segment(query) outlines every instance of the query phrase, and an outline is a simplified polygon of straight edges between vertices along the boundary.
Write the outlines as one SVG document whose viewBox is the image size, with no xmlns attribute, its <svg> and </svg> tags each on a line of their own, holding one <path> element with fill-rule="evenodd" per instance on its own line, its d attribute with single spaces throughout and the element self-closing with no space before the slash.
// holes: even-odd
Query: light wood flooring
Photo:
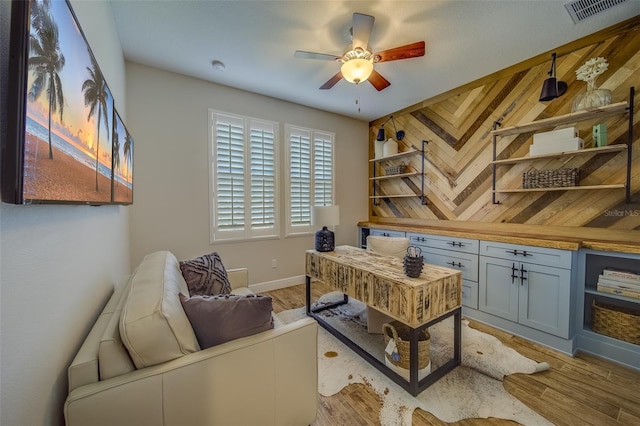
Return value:
<svg viewBox="0 0 640 426">
<path fill-rule="evenodd" d="M 506 345 L 515 349 L 522 354 L 539 362 L 547 362 L 551 367 L 549 371 L 530 375 L 515 374 L 505 377 L 504 387 L 525 404 L 556 425 L 592 425 L 596 426 L 617 425 L 640 425 L 640 372 L 619 365 L 585 353 L 578 353 L 576 357 L 571 357 L 474 321 L 470 321 L 471 326 L 495 336 Z M 378 413 L 380 402 L 375 392 L 362 384 L 351 384 L 332 397 L 319 396 L 319 409 L 315 426 L 362 425 L 379 425 Z M 272 297 L 275 313 L 305 305 L 304 284 L 263 293 Z M 448 425 L 426 412 L 417 408 L 413 416 L 413 425 Z M 514 425 L 512 421 L 492 419 L 469 419 L 454 423 L 458 425 Z M 331 289 L 314 284 L 314 299 Z"/>
</svg>

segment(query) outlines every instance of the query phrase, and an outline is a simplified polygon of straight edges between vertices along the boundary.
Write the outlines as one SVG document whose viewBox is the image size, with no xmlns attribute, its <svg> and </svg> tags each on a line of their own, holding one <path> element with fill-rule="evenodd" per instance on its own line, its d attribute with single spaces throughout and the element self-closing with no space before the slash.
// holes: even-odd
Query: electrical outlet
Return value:
<svg viewBox="0 0 640 426">
<path fill-rule="evenodd" d="M 272 268 L 277 268 L 277 259 L 272 259 L 271 264 Z"/>
</svg>

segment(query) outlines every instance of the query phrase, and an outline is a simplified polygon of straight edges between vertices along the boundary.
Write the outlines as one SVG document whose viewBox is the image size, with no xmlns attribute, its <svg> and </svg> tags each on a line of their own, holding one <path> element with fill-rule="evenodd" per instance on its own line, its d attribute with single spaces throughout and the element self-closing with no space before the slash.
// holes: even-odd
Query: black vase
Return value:
<svg viewBox="0 0 640 426">
<path fill-rule="evenodd" d="M 405 255 L 403 263 L 404 267 L 404 271 L 406 275 L 412 278 L 416 278 L 420 276 L 422 272 L 423 264 L 423 256 L 413 256 Z"/>
<path fill-rule="evenodd" d="M 335 246 L 334 232 L 328 230 L 326 226 L 323 226 L 323 229 L 316 232 L 315 237 L 315 250 L 321 252 L 328 252 L 334 250 Z"/>
</svg>

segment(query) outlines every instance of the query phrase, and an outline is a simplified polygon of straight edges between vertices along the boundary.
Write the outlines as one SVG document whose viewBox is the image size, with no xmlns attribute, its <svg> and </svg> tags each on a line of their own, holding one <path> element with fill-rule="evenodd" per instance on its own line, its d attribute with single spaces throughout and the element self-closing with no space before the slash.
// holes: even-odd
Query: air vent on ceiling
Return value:
<svg viewBox="0 0 640 426">
<path fill-rule="evenodd" d="M 587 18 L 600 13 L 626 1 L 627 0 L 576 0 L 569 2 L 564 5 L 569 14 L 574 22 L 577 23 Z"/>
</svg>

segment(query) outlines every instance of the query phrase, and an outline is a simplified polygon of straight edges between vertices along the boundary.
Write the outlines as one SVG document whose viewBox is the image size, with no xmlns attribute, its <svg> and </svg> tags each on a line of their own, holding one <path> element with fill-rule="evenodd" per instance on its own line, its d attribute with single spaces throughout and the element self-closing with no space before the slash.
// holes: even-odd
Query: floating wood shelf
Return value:
<svg viewBox="0 0 640 426">
<path fill-rule="evenodd" d="M 371 163 L 388 160 L 394 160 L 402 158 L 413 155 L 417 153 L 421 153 L 421 151 L 414 148 L 412 148 L 412 149 L 394 154 L 389 156 L 371 159 L 369 160 Z"/>
<path fill-rule="evenodd" d="M 617 144 L 619 145 L 613 145 L 601 147 L 582 149 L 583 150 L 566 151 L 547 154 L 525 157 L 507 159 L 492 161 L 491 164 L 501 165 L 502 164 L 514 164 L 522 162 L 526 162 L 545 159 L 556 158 L 560 156 L 569 156 L 585 154 L 599 154 L 609 152 L 627 151 L 627 145 Z"/>
<path fill-rule="evenodd" d="M 378 180 L 382 180 L 394 178 L 400 178 L 413 176 L 417 176 L 421 174 L 421 173 L 416 171 L 414 172 L 404 173 L 400 174 L 390 175 L 386 175 L 369 178 L 370 181 Z"/>
<path fill-rule="evenodd" d="M 368 198 L 373 199 L 392 198 L 402 198 L 419 197 L 419 195 L 411 194 L 397 194 L 393 195 L 383 195 L 371 196 Z"/>
<path fill-rule="evenodd" d="M 577 190 L 584 190 L 607 189 L 624 189 L 626 186 L 623 184 L 611 184 L 607 185 L 587 185 L 581 186 L 559 187 L 536 188 L 522 189 L 523 188 L 515 189 L 498 189 L 492 191 L 495 193 L 515 193 L 538 192 L 558 191 Z"/>
<path fill-rule="evenodd" d="M 620 114 L 624 112 L 628 109 L 628 102 L 620 102 L 602 107 L 588 110 L 575 112 L 560 116 L 543 119 L 520 125 L 493 130 L 492 133 L 495 136 L 504 136 L 523 133 L 536 131 L 561 125 L 584 121 L 592 119 L 600 119 Z"/>
</svg>

